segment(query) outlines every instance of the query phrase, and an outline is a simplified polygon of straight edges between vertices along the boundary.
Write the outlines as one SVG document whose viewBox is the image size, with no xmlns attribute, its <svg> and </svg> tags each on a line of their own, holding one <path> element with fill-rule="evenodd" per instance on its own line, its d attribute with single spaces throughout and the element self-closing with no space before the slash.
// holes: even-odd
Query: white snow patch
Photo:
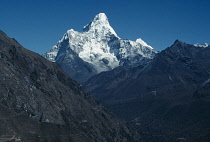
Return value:
<svg viewBox="0 0 210 142">
<path fill-rule="evenodd" d="M 203 47 L 204 48 L 208 47 L 208 44 L 207 43 L 201 44 L 196 43 L 195 45 L 194 43 L 194 46 L 199 47 Z"/>
<path fill-rule="evenodd" d="M 210 78 L 203 83 L 202 84 L 201 86 L 203 87 L 204 86 L 208 83 L 210 82 Z"/>
</svg>

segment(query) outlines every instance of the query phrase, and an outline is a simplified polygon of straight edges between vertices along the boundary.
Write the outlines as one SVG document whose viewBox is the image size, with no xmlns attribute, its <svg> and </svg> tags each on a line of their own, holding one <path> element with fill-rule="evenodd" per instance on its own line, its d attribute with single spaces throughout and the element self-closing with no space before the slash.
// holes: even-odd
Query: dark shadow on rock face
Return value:
<svg viewBox="0 0 210 142">
<path fill-rule="evenodd" d="M 150 142 L 179 141 L 192 141 L 194 142 L 199 141 L 208 142 L 210 139 L 210 112 L 208 108 L 210 104 L 209 97 L 209 83 L 208 81 L 210 77 L 210 47 L 196 47 L 177 40 L 172 46 L 159 53 L 155 58 L 145 65 L 132 68 L 118 68 L 108 72 L 101 73 L 92 77 L 86 82 L 84 84 L 85 88 L 94 95 L 96 99 L 105 104 L 109 109 L 118 114 L 121 118 L 125 119 L 132 124 L 136 128 L 137 128 L 144 138 Z"/>
<path fill-rule="evenodd" d="M 24 48 L 16 41 L 8 37 L 1 31 L 0 34 L 0 125 L 0 141 L 4 141 L 41 142 L 95 142 L 93 141 L 108 142 L 123 141 L 128 142 L 139 141 L 139 136 L 129 127 L 125 125 L 125 123 L 118 120 L 102 106 L 95 101 L 90 95 L 83 90 L 79 84 L 68 77 L 57 63 L 53 63 L 48 61 L 43 57 Z"/>
</svg>

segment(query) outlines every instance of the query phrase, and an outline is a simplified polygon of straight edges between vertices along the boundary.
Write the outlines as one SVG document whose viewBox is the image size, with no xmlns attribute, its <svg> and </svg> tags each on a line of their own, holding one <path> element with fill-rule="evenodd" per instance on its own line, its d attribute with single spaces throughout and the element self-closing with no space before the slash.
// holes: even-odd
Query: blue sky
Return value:
<svg viewBox="0 0 210 142">
<path fill-rule="evenodd" d="M 137 38 L 141 38 L 155 49 L 160 51 L 173 44 L 176 39 L 192 44 L 195 43 L 204 43 L 206 42 L 210 44 L 210 0 L 1 0 L 0 5 L 0 30 L 3 30 L 8 36 L 13 37 L 21 43 L 24 47 L 40 54 L 42 54 L 49 50 L 63 35 L 68 29 L 73 29 L 78 31 L 82 31 L 82 27 L 89 23 L 93 19 L 95 15 L 102 12 L 106 14 L 111 25 L 119 36 L 124 39 L 136 40 Z"/>
</svg>

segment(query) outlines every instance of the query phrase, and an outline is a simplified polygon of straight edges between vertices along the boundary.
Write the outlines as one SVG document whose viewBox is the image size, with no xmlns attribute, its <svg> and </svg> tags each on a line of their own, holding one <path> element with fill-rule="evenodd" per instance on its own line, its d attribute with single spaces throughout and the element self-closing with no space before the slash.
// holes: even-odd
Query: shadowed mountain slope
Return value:
<svg viewBox="0 0 210 142">
<path fill-rule="evenodd" d="M 0 30 L 0 110 L 0 141 L 11 141 L 34 142 L 40 141 L 55 142 L 126 142 L 140 141 L 137 135 L 128 127 L 123 123 L 119 121 L 101 105 L 99 104 L 74 81 L 68 77 L 57 63 L 52 63 L 41 56 L 24 48 L 16 41 L 8 37 Z"/>
<path fill-rule="evenodd" d="M 201 47 L 188 44 L 177 40 L 172 46 L 162 51 L 151 61 L 148 64 L 134 68 L 128 69 L 120 69 L 102 73 L 91 78 L 84 84 L 85 88 L 95 96 L 98 100 L 102 102 L 121 117 L 132 123 L 144 136 L 149 141 L 174 141 L 178 140 L 193 141 L 201 141 L 206 142 L 210 140 L 209 131 L 210 133 L 210 113 L 209 109 L 210 103 L 208 98 L 209 94 L 208 92 L 209 86 L 208 80 L 210 76 L 210 46 L 201 46 Z M 207 81 L 207 83 L 200 89 L 201 85 Z M 208 96 L 206 97 L 198 97 L 200 96 Z"/>
</svg>

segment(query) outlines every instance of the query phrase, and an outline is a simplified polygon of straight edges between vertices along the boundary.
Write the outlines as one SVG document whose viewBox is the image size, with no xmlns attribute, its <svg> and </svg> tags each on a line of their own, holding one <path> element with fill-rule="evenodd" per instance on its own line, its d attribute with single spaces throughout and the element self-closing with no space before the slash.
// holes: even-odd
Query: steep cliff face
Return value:
<svg viewBox="0 0 210 142">
<path fill-rule="evenodd" d="M 119 37 L 118 36 L 110 25 L 107 16 L 103 13 L 99 13 L 90 23 L 83 28 L 83 32 L 77 32 L 72 29 L 67 31 L 62 38 L 50 51 L 43 55 L 47 59 L 54 62 L 58 62 L 63 68 L 71 76 L 78 81 L 82 82 L 92 76 L 101 72 L 111 70 L 119 66 L 133 67 L 138 65 L 143 64 L 154 57 L 157 52 L 152 47 L 148 45 L 140 38 L 135 41 L 124 40 Z"/>
<path fill-rule="evenodd" d="M 17 140 L 26 142 L 45 141 L 68 142 L 66 141 L 81 142 L 88 142 L 93 141 L 110 142 L 125 141 L 130 142 L 138 140 L 138 136 L 128 127 L 119 121 L 110 113 L 100 105 L 75 82 L 68 77 L 62 70 L 58 64 L 48 61 L 43 57 L 24 48 L 16 41 L 8 37 L 1 31 L 0 34 L 0 108 L 0 120 L 1 122 L 0 139 L 7 141 Z"/>
</svg>

